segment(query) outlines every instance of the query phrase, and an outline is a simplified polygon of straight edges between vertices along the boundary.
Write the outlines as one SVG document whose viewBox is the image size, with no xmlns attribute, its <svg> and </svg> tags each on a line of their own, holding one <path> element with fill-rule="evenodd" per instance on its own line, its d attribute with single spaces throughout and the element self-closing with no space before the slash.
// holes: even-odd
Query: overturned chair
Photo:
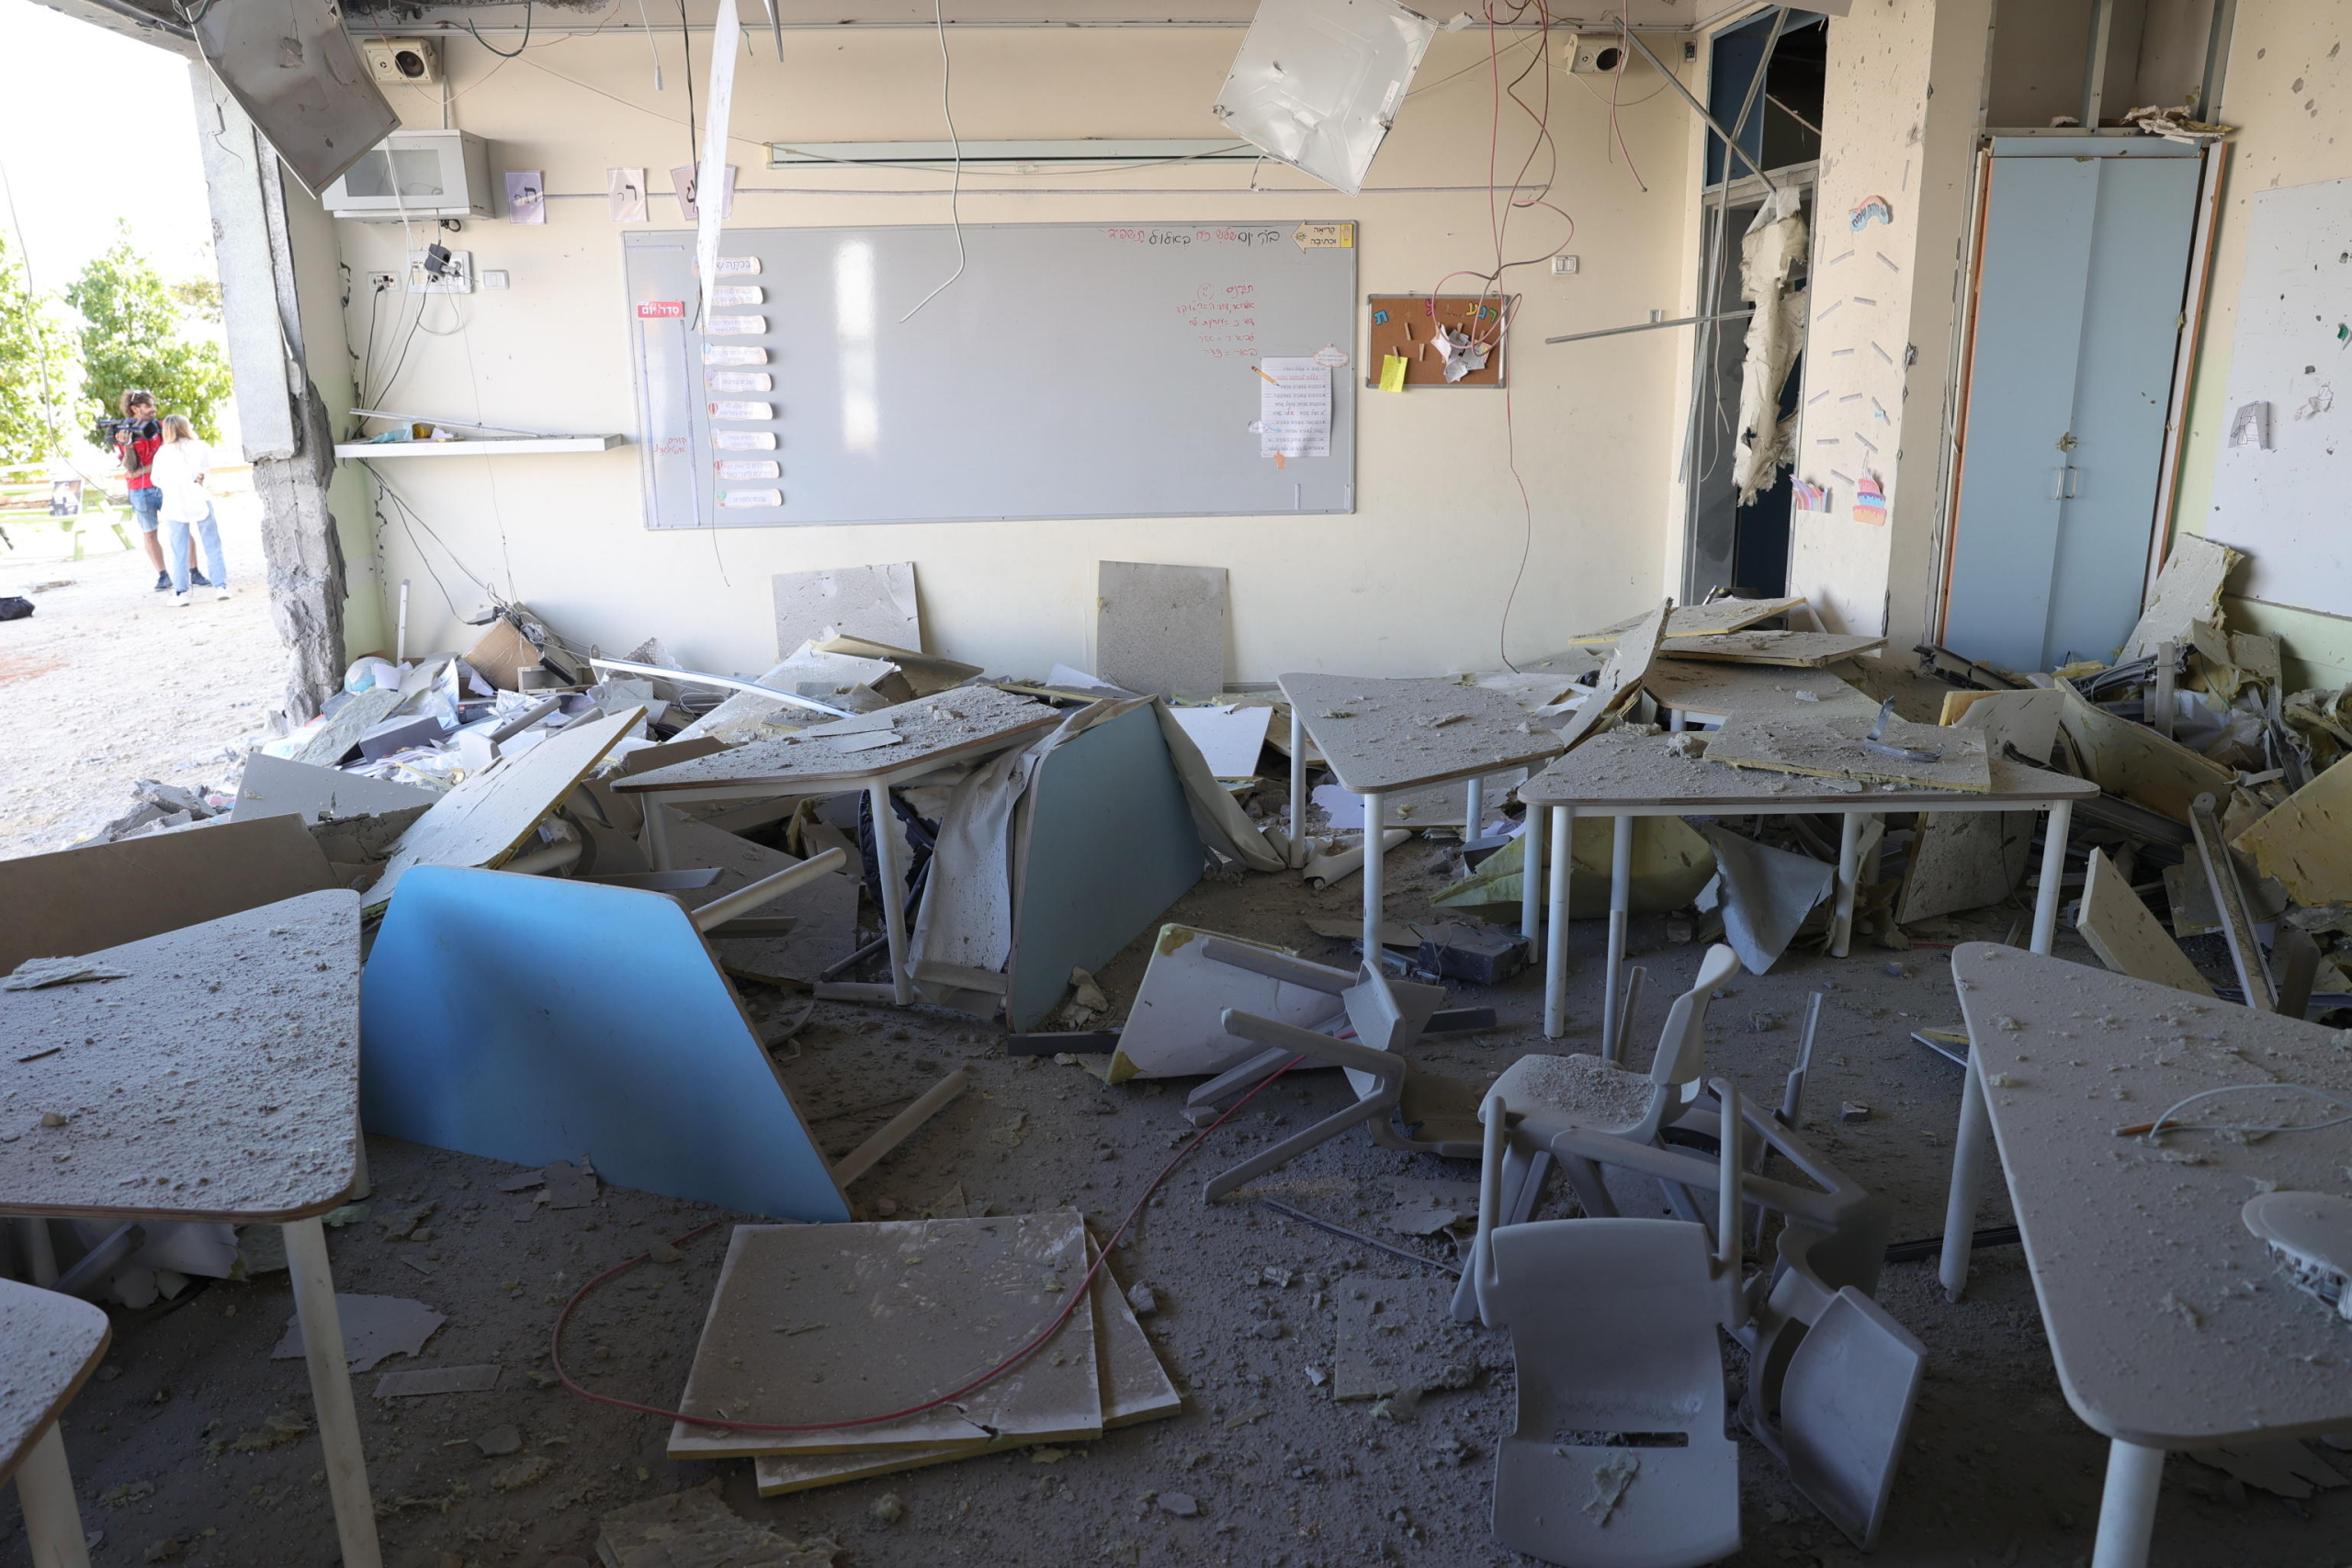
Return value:
<svg viewBox="0 0 2352 1568">
<path fill-rule="evenodd" d="M 1614 1422 L 1586 1420 L 1563 1429 L 1607 1434 L 1652 1430 L 1622 1425 L 1646 1411 L 1687 1405 L 1690 1386 L 1708 1388 L 1720 1409 L 1723 1371 L 1712 1327 L 1732 1333 L 1751 1353 L 1742 1420 L 1786 1466 L 1797 1488 L 1860 1548 L 1873 1549 L 1885 1516 L 1924 1366 L 1925 1349 L 1872 1300 L 1891 1224 L 1892 1204 L 1854 1186 L 1781 1123 L 1717 1080 L 1718 1148 L 1714 1157 L 1628 1141 L 1539 1110 L 1518 1113 L 1498 1092 L 1486 1102 L 1479 1230 L 1455 1302 L 1455 1315 L 1512 1329 L 1521 1368 L 1521 1439 L 1546 1418 L 1539 1384 L 1566 1358 L 1614 1367 L 1606 1386 L 1619 1389 Z M 1644 1530 L 1618 1532 L 1532 1503 L 1518 1490 L 1534 1483 L 1498 1459 L 1496 1532 L 1506 1543 L 1557 1564 L 1665 1564 L 1709 1562 L 1736 1548 L 1736 1473 L 1733 1472 L 1731 1547 L 1713 1521 L 1724 1495 L 1713 1472 L 1661 1555 L 1634 1550 Z M 1599 1218 L 1515 1224 L 1534 1210 L 1543 1155 L 1568 1168 L 1612 1167 L 1657 1180 L 1672 1193 L 1717 1190 L 1713 1221 Z M 1771 1268 L 1744 1278 L 1738 1264 L 1750 1212 L 1780 1220 Z M 1803 1187 L 1758 1173 L 1777 1154 L 1814 1186 Z M 1632 1454 L 1657 1467 L 1697 1462 Z M 1670 1354 L 1658 1341 L 1679 1323 Z M 1709 1336 L 1689 1327 L 1708 1314 Z M 1637 1373 L 1647 1392 L 1622 1386 Z"/>
<path fill-rule="evenodd" d="M 1377 1144 L 1400 1152 L 1478 1159 L 1484 1146 L 1478 1110 L 1488 1086 L 1418 1067 L 1408 1056 L 1443 999 L 1442 987 L 1393 981 L 1370 965 L 1349 972 L 1245 943 L 1212 938 L 1201 952 L 1216 963 L 1338 996 L 1343 1008 L 1320 1032 L 1230 1009 L 1221 1020 L 1227 1033 L 1266 1048 L 1198 1087 L 1186 1100 L 1188 1113 L 1226 1103 L 1297 1060 L 1345 1069 L 1357 1101 L 1210 1180 L 1204 1198 L 1212 1201 L 1360 1123 Z M 1668 1126 L 1693 1116 L 1698 1135 L 1712 1136 L 1716 1118 L 1701 1104 L 1703 1031 L 1709 998 L 1738 962 L 1729 947 L 1716 946 L 1702 960 L 1697 981 L 1670 1006 L 1651 1073 L 1635 1074 L 1597 1056 L 1522 1056 L 1494 1087 L 1518 1107 L 1536 1106 L 1613 1136 L 1655 1145 Z M 1551 1160 L 1539 1151 L 1530 1156 L 1540 1164 L 1514 1171 L 1513 1190 L 1527 1190 L 1531 1204 Z M 1600 1191 L 1585 1161 L 1570 1173 L 1580 1192 Z"/>
</svg>

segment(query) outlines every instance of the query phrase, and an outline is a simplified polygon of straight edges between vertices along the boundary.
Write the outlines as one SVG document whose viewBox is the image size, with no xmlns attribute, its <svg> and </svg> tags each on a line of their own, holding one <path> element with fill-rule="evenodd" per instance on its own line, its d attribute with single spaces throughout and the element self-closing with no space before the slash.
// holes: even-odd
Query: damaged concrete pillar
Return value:
<svg viewBox="0 0 2352 1568">
<path fill-rule="evenodd" d="M 275 154 L 203 64 L 191 62 L 191 77 L 222 291 L 223 316 L 244 454 L 254 466 L 275 626 L 290 656 L 285 712 L 296 723 L 308 719 L 339 685 L 345 665 L 344 616 L 346 591 L 345 556 L 326 495 L 334 463 L 327 411 L 307 371 L 283 172 Z"/>
</svg>

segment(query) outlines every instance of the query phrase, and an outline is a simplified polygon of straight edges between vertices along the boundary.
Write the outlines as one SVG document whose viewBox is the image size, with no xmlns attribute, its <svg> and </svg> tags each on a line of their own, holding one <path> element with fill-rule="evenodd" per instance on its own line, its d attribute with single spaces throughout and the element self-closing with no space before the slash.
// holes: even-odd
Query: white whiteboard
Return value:
<svg viewBox="0 0 2352 1568">
<path fill-rule="evenodd" d="M 2347 537 L 2346 496 L 2352 491 L 2352 339 L 2338 334 L 2352 326 L 2352 178 L 2265 191 L 2253 197 L 2221 446 L 2216 461 L 2209 536 L 2249 553 L 2245 593 L 2269 603 L 2342 615 L 2352 611 L 2352 543 Z M 2230 446 L 2230 425 L 2248 404 L 2267 404 L 2270 446 Z"/>
<path fill-rule="evenodd" d="M 1343 512 L 1353 511 L 1355 254 L 1352 226 L 1246 223 L 965 225 L 966 270 L 909 321 L 899 320 L 956 269 L 956 238 L 947 226 L 727 230 L 719 249 L 740 267 L 718 281 L 743 293 L 708 314 L 752 319 L 707 337 L 695 319 L 691 231 L 635 231 L 623 236 L 649 528 Z M 1317 356 L 1333 364 L 1329 457 L 1261 457 L 1260 358 Z M 763 364 L 706 365 L 707 346 L 756 350 Z"/>
</svg>

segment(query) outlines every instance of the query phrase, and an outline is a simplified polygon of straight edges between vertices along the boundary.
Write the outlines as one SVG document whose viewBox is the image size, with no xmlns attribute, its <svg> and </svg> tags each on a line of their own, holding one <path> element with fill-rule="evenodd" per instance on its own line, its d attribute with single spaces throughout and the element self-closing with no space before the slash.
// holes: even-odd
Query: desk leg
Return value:
<svg viewBox="0 0 2352 1568">
<path fill-rule="evenodd" d="M 1547 1038 L 1557 1039 L 1565 1034 L 1567 975 L 1566 950 L 1569 923 L 1569 897 L 1575 808 L 1567 805 L 1552 807 L 1551 836 L 1553 840 L 1549 876 L 1549 927 L 1546 936 L 1544 1030 Z"/>
<path fill-rule="evenodd" d="M 650 868 L 657 872 L 673 870 L 668 837 L 665 808 L 658 793 L 642 795 L 643 821 L 641 845 Z"/>
<path fill-rule="evenodd" d="M 25 1521 L 25 1530 L 32 1568 L 90 1568 L 83 1526 L 76 1503 L 65 1451 L 56 1423 L 52 1422 L 28 1452 L 15 1476 Z"/>
<path fill-rule="evenodd" d="M 2030 952 L 2044 956 L 2052 953 L 2060 906 L 2062 902 L 2066 847 L 2071 823 L 2072 801 L 2059 801 L 2050 808 L 2045 828 L 2045 840 L 2035 903 Z"/>
<path fill-rule="evenodd" d="M 1306 763 L 1304 756 L 1307 739 L 1298 709 L 1294 705 L 1290 717 L 1290 785 L 1288 864 L 1293 869 L 1303 868 L 1307 861 L 1305 827 L 1307 800 L 1306 785 Z"/>
<path fill-rule="evenodd" d="M 22 1250 L 33 1283 L 44 1289 L 53 1287 L 59 1276 L 52 1240 L 46 1218 L 24 1216 L 13 1221 L 17 1246 Z"/>
<path fill-rule="evenodd" d="M 1849 954 L 1860 872 L 1860 841 L 1864 814 L 1849 811 L 1842 815 L 1830 953 L 1843 958 Z"/>
<path fill-rule="evenodd" d="M 1375 792 L 1363 795 L 1363 963 L 1372 973 L 1381 973 L 1383 948 L 1380 939 L 1385 895 L 1385 856 L 1382 840 L 1385 829 L 1385 794 Z"/>
<path fill-rule="evenodd" d="M 1465 809 L 1463 842 L 1466 846 L 1478 839 L 1482 829 L 1484 810 L 1483 780 L 1474 776 L 1465 782 Z"/>
<path fill-rule="evenodd" d="M 1604 1004 L 1601 1055 L 1612 1062 L 1616 1057 L 1620 1012 L 1624 1003 L 1623 986 L 1630 899 L 1634 818 L 1625 816 L 1614 818 L 1613 827 L 1607 964 L 1604 979 Z"/>
<path fill-rule="evenodd" d="M 2111 1442 L 2094 1552 L 2093 1568 L 2145 1568 L 2154 1522 L 2165 1459 L 2163 1449 L 2144 1447 L 2118 1439 Z"/>
<path fill-rule="evenodd" d="M 316 1217 L 290 1223 L 282 1227 L 302 1332 L 330 1490 L 345 1568 L 381 1568 L 380 1551 L 323 1229 Z"/>
<path fill-rule="evenodd" d="M 1969 1269 L 1981 1190 L 1993 1139 L 1983 1084 L 1973 1059 L 1963 1069 L 1963 1100 L 1955 1140 L 1953 1164 L 1939 1273 L 1949 1301 L 1958 1302 L 1963 1293 Z"/>
<path fill-rule="evenodd" d="M 1522 882 L 1521 907 L 1521 936 L 1529 943 L 1531 960 L 1542 934 L 1546 807 L 1536 805 L 1527 806 L 1521 837 Z"/>
<path fill-rule="evenodd" d="M 905 920 L 905 887 L 903 868 L 899 863 L 899 838 L 888 785 L 877 782 L 868 785 L 868 796 L 888 953 L 893 998 L 899 1006 L 910 1005 L 914 999 L 909 965 L 908 935 Z"/>
<path fill-rule="evenodd" d="M 345 1201 L 355 1202 L 366 1200 L 371 1195 L 372 1189 L 365 1144 L 365 1129 L 356 1117 L 354 1135 L 355 1173 L 352 1184 L 345 1195 Z"/>
</svg>

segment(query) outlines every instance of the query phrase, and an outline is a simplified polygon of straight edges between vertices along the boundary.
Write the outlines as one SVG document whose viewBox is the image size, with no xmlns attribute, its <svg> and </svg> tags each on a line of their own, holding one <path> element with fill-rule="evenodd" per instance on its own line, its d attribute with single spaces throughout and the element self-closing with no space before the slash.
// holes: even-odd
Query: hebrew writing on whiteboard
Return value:
<svg viewBox="0 0 2352 1568">
<path fill-rule="evenodd" d="M 1330 454 L 1331 419 L 1331 371 L 1310 357 L 1271 357 L 1261 360 L 1261 456 L 1284 457 L 1328 457 Z"/>
</svg>

